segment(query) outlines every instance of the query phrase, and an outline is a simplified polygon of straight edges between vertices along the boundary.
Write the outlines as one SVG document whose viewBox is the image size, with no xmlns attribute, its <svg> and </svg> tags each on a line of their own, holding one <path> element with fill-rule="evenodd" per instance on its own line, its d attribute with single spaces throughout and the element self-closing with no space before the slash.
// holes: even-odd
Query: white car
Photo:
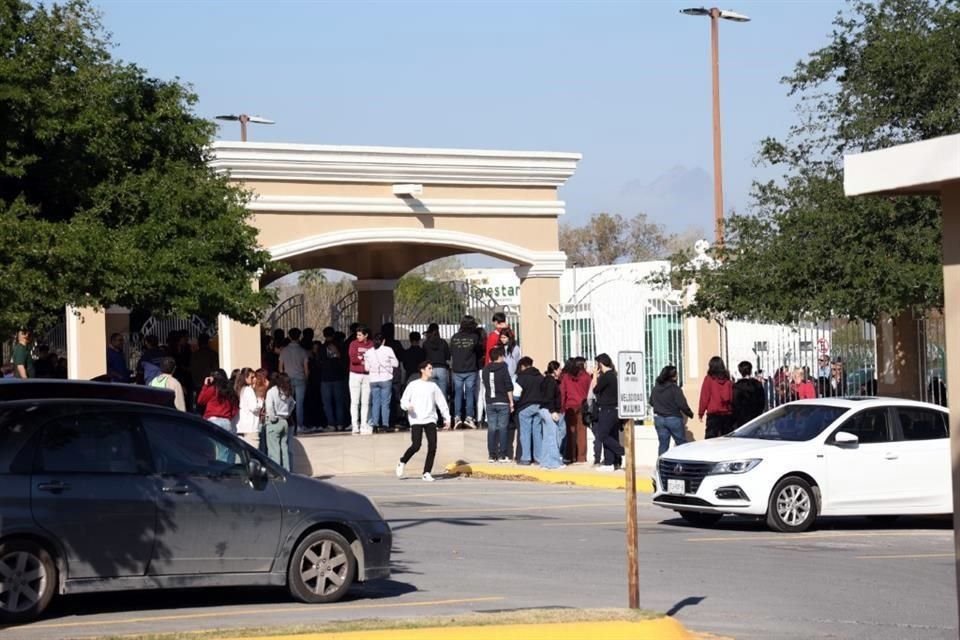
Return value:
<svg viewBox="0 0 960 640">
<path fill-rule="evenodd" d="M 886 518 L 908 515 L 953 513 L 948 411 L 933 404 L 889 398 L 825 398 L 788 403 L 764 414 L 724 437 L 689 443 L 671 449 L 658 460 L 653 501 L 656 505 L 677 511 L 686 521 L 705 527 L 716 523 L 725 513 L 764 517 L 772 529 L 784 532 L 801 532 L 810 529 L 818 516 L 867 516 Z"/>
</svg>

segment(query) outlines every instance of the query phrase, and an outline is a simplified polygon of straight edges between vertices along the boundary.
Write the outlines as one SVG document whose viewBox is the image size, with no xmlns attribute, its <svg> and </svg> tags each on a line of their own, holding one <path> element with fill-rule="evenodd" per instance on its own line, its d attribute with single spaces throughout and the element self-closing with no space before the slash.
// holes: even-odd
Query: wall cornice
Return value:
<svg viewBox="0 0 960 640">
<path fill-rule="evenodd" d="M 374 147 L 237 142 L 217 141 L 212 146 L 211 166 L 237 180 L 317 182 L 408 183 L 507 186 L 537 186 L 560 187 L 573 174 L 582 155 L 574 153 L 471 150 L 392 147 Z"/>
<path fill-rule="evenodd" d="M 557 217 L 565 213 L 565 202 L 556 200 L 523 200 L 419 199 L 392 197 L 377 198 L 361 197 L 265 195 L 256 195 L 248 204 L 248 209 L 255 212 L 298 213 L 332 213 L 398 215 L 425 214 L 431 215 L 529 216 Z"/>
</svg>

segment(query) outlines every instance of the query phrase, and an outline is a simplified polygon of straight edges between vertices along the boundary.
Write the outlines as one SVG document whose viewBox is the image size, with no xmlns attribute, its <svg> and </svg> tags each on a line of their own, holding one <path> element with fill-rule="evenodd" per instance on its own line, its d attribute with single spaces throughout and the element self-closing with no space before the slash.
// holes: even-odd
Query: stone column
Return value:
<svg viewBox="0 0 960 640">
<path fill-rule="evenodd" d="M 548 362 L 556 357 L 555 323 L 550 316 L 550 306 L 560 305 L 560 283 L 559 279 L 563 272 L 563 268 L 534 266 L 515 267 L 515 271 L 521 282 L 520 289 L 520 334 L 521 348 L 523 355 L 533 358 L 537 369 L 544 370 Z"/>
<path fill-rule="evenodd" d="M 117 333 L 123 334 L 126 338 L 131 333 L 130 320 L 130 310 L 124 307 L 112 306 L 105 310 L 105 335 L 109 338 L 112 334 Z"/>
<path fill-rule="evenodd" d="M 925 374 L 921 370 L 921 346 L 917 329 L 917 322 L 912 313 L 904 312 L 895 317 L 883 316 L 877 327 L 877 395 L 898 397 L 917 400 L 921 399 L 921 389 L 925 383 Z"/>
<path fill-rule="evenodd" d="M 221 314 L 217 319 L 217 343 L 220 366 L 229 376 L 233 370 L 248 367 L 255 369 L 260 368 L 262 359 L 261 346 L 261 335 L 259 325 L 246 325 Z"/>
<path fill-rule="evenodd" d="M 943 188 L 941 196 L 943 224 L 942 230 L 944 290 L 944 307 L 946 342 L 946 369 L 948 406 L 952 409 L 950 413 L 950 430 L 953 485 L 955 548 L 958 589 L 960 594 L 960 526 L 960 181 L 954 181 Z"/>
<path fill-rule="evenodd" d="M 65 315 L 67 348 L 68 378 L 76 380 L 88 380 L 106 373 L 106 352 L 107 342 L 105 313 L 91 308 L 78 308 L 67 305 Z"/>
<path fill-rule="evenodd" d="M 382 324 L 393 321 L 394 309 L 394 291 L 398 280 L 390 279 L 358 279 L 354 283 L 358 298 L 358 322 L 368 325 L 372 335 L 378 332 Z"/>
</svg>

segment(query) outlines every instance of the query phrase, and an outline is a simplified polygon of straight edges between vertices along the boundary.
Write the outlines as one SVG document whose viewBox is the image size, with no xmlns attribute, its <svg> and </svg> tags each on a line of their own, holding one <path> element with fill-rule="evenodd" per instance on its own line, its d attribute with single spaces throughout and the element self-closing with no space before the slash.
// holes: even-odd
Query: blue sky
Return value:
<svg viewBox="0 0 960 640">
<path fill-rule="evenodd" d="M 276 126 L 251 126 L 250 139 L 287 142 L 572 151 L 583 153 L 583 162 L 561 195 L 567 203 L 567 222 L 582 223 L 591 213 L 604 210 L 630 215 L 641 211 L 675 231 L 691 227 L 712 228 L 709 48 L 709 19 L 679 15 L 678 9 L 699 4 L 690 1 L 604 2 L 470 2 L 453 0 L 430 2 L 151 1 L 96 0 L 122 59 L 140 64 L 153 76 L 191 82 L 200 97 L 198 113 L 206 118 L 224 112 L 260 114 L 277 120 Z M 749 24 L 721 22 L 720 51 L 726 208 L 746 208 L 751 181 L 773 175 L 753 165 L 759 141 L 765 136 L 782 134 L 793 120 L 793 103 L 779 81 L 799 59 L 826 43 L 842 1 L 733 1 L 723 7 L 752 16 Z M 221 130 L 222 138 L 239 139 L 238 125 L 227 123 Z"/>
</svg>

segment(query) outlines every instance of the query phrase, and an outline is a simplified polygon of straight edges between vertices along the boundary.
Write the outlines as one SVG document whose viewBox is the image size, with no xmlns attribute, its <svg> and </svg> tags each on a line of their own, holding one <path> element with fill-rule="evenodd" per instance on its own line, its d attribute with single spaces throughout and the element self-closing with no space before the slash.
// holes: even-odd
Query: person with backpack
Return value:
<svg viewBox="0 0 960 640">
<path fill-rule="evenodd" d="M 174 402 L 175 408 L 181 411 L 186 411 L 186 405 L 183 387 L 174 375 L 176 368 L 176 362 L 174 358 L 168 356 L 162 358 L 160 362 L 160 373 L 150 382 L 149 386 L 153 388 L 158 388 L 172 390 L 175 398 Z"/>
</svg>

